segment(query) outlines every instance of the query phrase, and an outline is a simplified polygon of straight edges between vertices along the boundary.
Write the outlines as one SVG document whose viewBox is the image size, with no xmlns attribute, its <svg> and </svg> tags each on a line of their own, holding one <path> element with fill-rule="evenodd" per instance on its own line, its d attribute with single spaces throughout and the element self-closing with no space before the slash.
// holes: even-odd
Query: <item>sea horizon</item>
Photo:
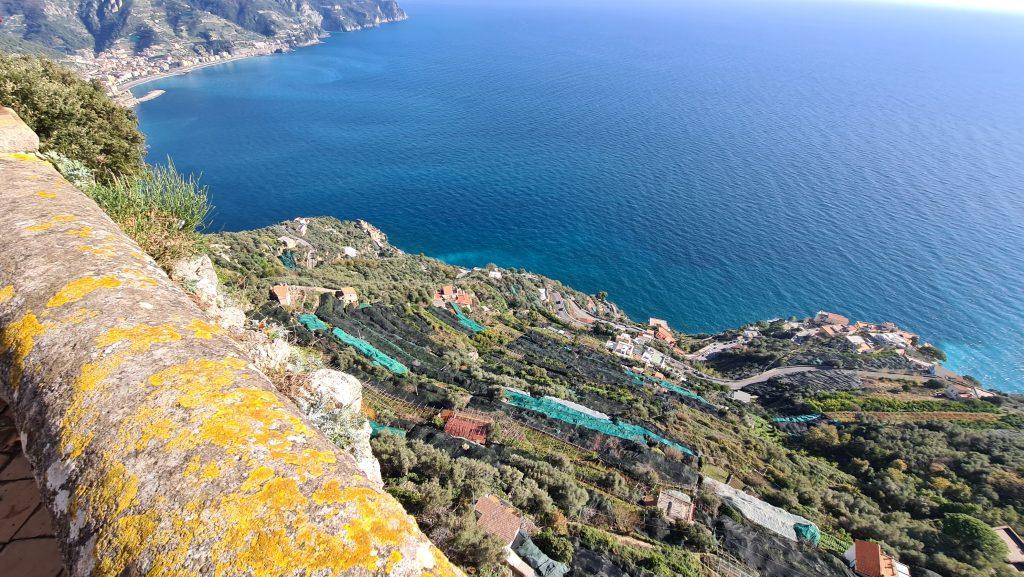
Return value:
<svg viewBox="0 0 1024 577">
<path fill-rule="evenodd" d="M 179 169 L 202 174 L 217 208 L 212 230 L 247 230 L 302 216 L 360 217 L 382 228 L 397 246 L 460 265 L 526 268 L 591 293 L 604 290 L 634 318 L 661 317 L 685 332 L 713 332 L 768 318 L 833 310 L 857 320 L 895 322 L 948 352 L 951 369 L 973 375 L 990 387 L 1020 393 L 1024 379 L 1024 310 L 1012 288 L 1024 286 L 1024 206 L 1015 186 L 1024 176 L 1024 114 L 1013 106 L 1024 93 L 1020 68 L 1024 19 L 888 5 L 789 5 L 782 11 L 736 1 L 725 6 L 645 4 L 627 15 L 601 4 L 582 12 L 579 4 L 541 13 L 532 5 L 405 2 L 411 20 L 357 33 L 333 35 L 322 43 L 287 54 L 246 59 L 149 82 L 135 91 L 168 91 L 137 109 L 153 163 L 171 155 Z"/>
</svg>

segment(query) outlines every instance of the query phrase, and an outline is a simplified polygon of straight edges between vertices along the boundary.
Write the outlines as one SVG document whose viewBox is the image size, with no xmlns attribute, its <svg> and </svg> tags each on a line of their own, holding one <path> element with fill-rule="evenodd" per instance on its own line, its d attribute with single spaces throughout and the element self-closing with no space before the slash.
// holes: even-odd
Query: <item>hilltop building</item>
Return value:
<svg viewBox="0 0 1024 577">
<path fill-rule="evenodd" d="M 356 289 L 352 287 L 343 287 L 338 291 L 337 296 L 346 306 L 358 304 L 358 295 Z"/>
<path fill-rule="evenodd" d="M 689 524 L 693 522 L 694 508 L 692 500 L 690 496 L 677 490 L 665 490 L 660 493 L 657 500 L 657 507 L 670 522 L 680 521 L 684 523 Z"/>
<path fill-rule="evenodd" d="M 862 577 L 910 577 L 909 567 L 896 561 L 893 557 L 884 553 L 878 543 L 858 540 L 846 551 L 844 556 L 856 574 Z"/>
<path fill-rule="evenodd" d="M 491 425 L 491 421 L 483 419 L 470 417 L 466 415 L 447 410 L 442 412 L 441 417 L 445 420 L 444 431 L 449 435 L 465 439 L 481 445 L 486 444 Z"/>
<path fill-rule="evenodd" d="M 513 550 L 513 546 L 521 535 L 527 535 L 537 532 L 538 528 L 530 521 L 522 517 L 511 507 L 504 504 L 495 495 L 485 495 L 477 500 L 474 506 L 474 510 L 477 516 L 477 524 L 482 530 L 502 543 L 506 556 L 506 563 L 513 574 L 519 577 L 536 577 L 537 574 L 531 566 Z"/>
<path fill-rule="evenodd" d="M 818 311 L 814 317 L 812 323 L 820 327 L 830 326 L 845 327 L 850 324 L 850 320 L 846 317 L 836 313 L 824 311 Z"/>
</svg>

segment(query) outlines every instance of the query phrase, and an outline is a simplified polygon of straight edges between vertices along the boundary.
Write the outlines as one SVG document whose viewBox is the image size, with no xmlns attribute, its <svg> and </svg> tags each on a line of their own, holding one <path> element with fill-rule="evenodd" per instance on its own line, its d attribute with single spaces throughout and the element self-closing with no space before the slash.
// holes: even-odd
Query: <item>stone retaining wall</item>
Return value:
<svg viewBox="0 0 1024 577">
<path fill-rule="evenodd" d="M 366 480 L 350 457 L 317 432 L 251 363 L 233 340 L 208 320 L 178 286 L 90 200 L 34 154 L 36 139 L 11 111 L 0 113 L 0 360 L 0 398 L 9 403 L 46 506 L 51 512 L 69 575 L 321 576 L 340 575 L 450 576 L 460 574 L 424 536 L 398 503 Z"/>
</svg>

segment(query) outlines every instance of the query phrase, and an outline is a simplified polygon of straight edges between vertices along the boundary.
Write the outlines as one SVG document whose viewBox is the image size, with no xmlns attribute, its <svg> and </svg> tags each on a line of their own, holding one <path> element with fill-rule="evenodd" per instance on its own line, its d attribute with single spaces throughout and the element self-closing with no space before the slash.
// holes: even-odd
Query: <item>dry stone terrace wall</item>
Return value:
<svg viewBox="0 0 1024 577">
<path fill-rule="evenodd" d="M 0 121 L 0 189 L 0 396 L 11 405 L 27 456 L 52 516 L 69 575 L 224 575 L 342 575 L 449 576 L 461 574 L 428 541 L 396 501 L 367 482 L 353 460 L 316 431 L 249 361 L 230 337 L 206 319 L 198 308 L 95 204 L 32 153 L 35 145 L 22 122 Z"/>
</svg>

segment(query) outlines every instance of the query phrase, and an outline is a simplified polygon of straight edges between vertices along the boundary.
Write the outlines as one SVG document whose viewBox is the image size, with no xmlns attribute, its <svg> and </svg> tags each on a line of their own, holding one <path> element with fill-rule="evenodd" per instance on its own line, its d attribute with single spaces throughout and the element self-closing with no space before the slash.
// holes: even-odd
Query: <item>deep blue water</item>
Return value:
<svg viewBox="0 0 1024 577">
<path fill-rule="evenodd" d="M 135 90 L 166 89 L 168 94 L 139 107 L 153 162 L 171 155 L 181 170 L 201 172 L 217 207 L 213 229 L 240 230 L 300 216 L 325 215 L 367 219 L 384 229 L 398 246 L 466 266 L 493 263 L 547 274 L 588 292 L 605 290 L 634 317 L 660 316 L 688 332 L 717 330 L 764 318 L 833 309 L 857 319 L 895 321 L 948 350 L 952 366 L 1004 389 L 1024 388 L 1024 16 L 829 2 L 604 3 L 569 0 L 557 4 L 510 0 L 407 0 L 411 20 L 366 32 L 335 35 L 322 45 L 280 55 L 236 62 L 149 84 Z"/>
</svg>

